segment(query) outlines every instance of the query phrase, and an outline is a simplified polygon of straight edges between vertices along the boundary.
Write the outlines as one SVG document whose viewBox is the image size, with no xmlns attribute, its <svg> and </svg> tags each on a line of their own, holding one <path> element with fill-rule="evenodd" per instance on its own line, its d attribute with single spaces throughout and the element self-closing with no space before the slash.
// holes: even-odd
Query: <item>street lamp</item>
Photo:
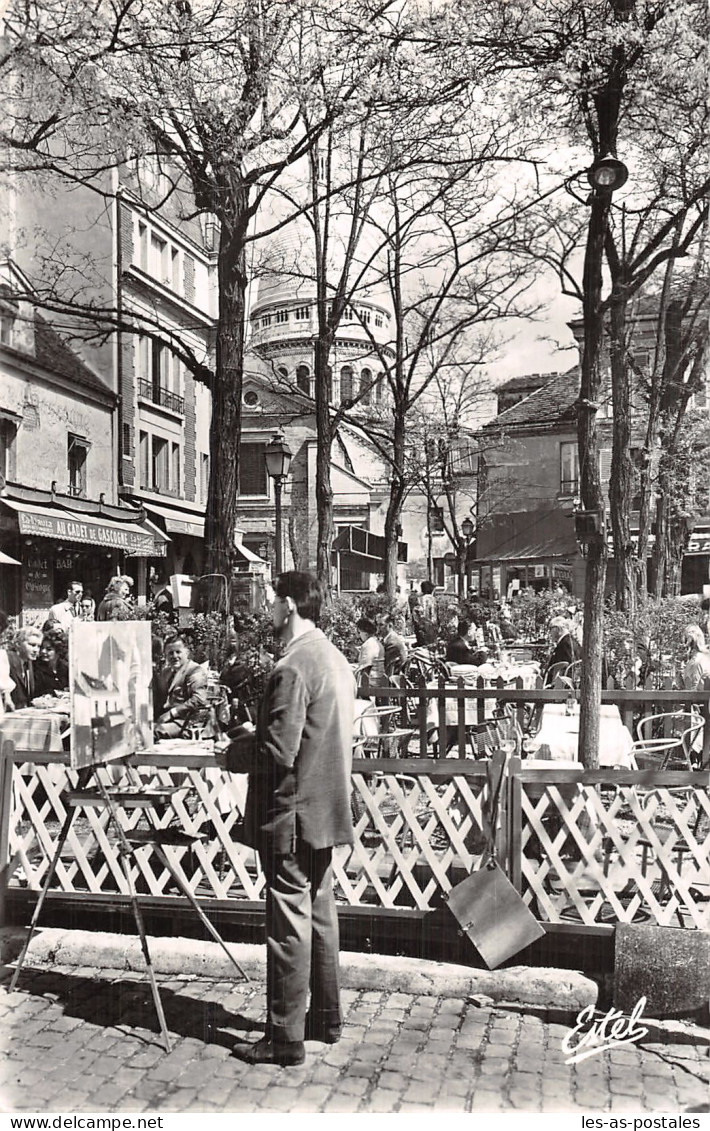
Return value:
<svg viewBox="0 0 710 1131">
<path fill-rule="evenodd" d="M 282 572 L 283 567 L 282 524 L 282 490 L 283 484 L 288 474 L 292 457 L 292 453 L 282 434 L 276 433 L 265 450 L 265 459 L 268 475 L 274 482 L 275 510 L 275 571 L 277 575 Z"/>
<path fill-rule="evenodd" d="M 468 516 L 461 521 L 461 531 L 465 540 L 464 578 L 465 584 L 466 596 L 468 596 L 469 580 L 468 555 L 469 548 L 475 529 L 474 524 Z"/>
<path fill-rule="evenodd" d="M 628 170 L 625 164 L 611 154 L 599 159 L 587 170 L 587 178 L 591 186 L 599 192 L 610 194 L 623 186 L 628 178 Z"/>
</svg>

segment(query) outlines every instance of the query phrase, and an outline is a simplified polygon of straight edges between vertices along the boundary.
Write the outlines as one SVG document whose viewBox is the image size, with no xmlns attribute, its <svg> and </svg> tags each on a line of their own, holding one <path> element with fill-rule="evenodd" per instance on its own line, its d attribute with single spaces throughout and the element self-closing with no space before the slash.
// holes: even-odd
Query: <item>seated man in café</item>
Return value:
<svg viewBox="0 0 710 1131">
<path fill-rule="evenodd" d="M 35 666 L 35 695 L 40 696 L 67 691 L 69 687 L 68 654 L 68 641 L 66 636 L 59 628 L 45 632 L 41 645 L 37 662 Z"/>
<path fill-rule="evenodd" d="M 42 641 L 42 632 L 36 627 L 23 627 L 16 633 L 12 649 L 8 648 L 8 659 L 10 679 L 15 683 L 11 695 L 14 708 L 19 709 L 29 706 L 32 700 L 38 693 L 36 686 L 35 664 L 38 658 Z"/>
<path fill-rule="evenodd" d="M 165 665 L 155 678 L 155 709 L 156 717 L 155 738 L 160 739 L 180 737 L 189 726 L 199 725 L 206 721 L 208 710 L 208 676 L 204 668 L 191 660 L 188 645 L 182 637 L 175 637 L 166 644 L 164 654 Z"/>
<path fill-rule="evenodd" d="M 382 618 L 382 628 L 383 636 L 382 641 L 384 649 L 384 668 L 386 676 L 399 675 L 408 657 L 408 649 L 404 638 L 396 631 L 394 617 L 387 615 Z"/>
<path fill-rule="evenodd" d="M 479 644 L 479 630 L 473 622 L 463 619 L 458 621 L 458 635 L 447 645 L 446 654 L 446 662 L 468 665 L 479 665 L 484 662 L 488 655 L 487 649 Z"/>
<path fill-rule="evenodd" d="M 507 607 L 502 607 L 500 614 L 499 626 L 501 635 L 503 641 L 508 642 L 515 640 L 517 635 L 512 619 L 510 611 Z"/>
<path fill-rule="evenodd" d="M 568 665 L 580 659 L 581 655 L 580 647 L 575 639 L 571 634 L 568 621 L 564 617 L 556 616 L 550 622 L 549 629 L 553 647 L 547 664 L 544 681 L 545 685 L 549 686 L 557 675 L 561 674 L 562 670 L 561 665 Z"/>
<path fill-rule="evenodd" d="M 688 625 L 684 631 L 684 641 L 688 650 L 688 658 L 683 670 L 682 677 L 683 687 L 687 690 L 702 690 L 705 686 L 705 681 L 710 679 L 710 653 L 701 627 L 697 625 Z"/>
</svg>

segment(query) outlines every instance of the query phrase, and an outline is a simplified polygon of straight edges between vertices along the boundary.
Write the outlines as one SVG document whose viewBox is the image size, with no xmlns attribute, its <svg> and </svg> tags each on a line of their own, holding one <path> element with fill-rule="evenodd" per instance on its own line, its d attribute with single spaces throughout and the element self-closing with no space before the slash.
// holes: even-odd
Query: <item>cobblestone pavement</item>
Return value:
<svg viewBox="0 0 710 1131">
<path fill-rule="evenodd" d="M 168 1025 L 175 1038 L 173 1052 L 166 1054 L 161 1044 L 148 983 L 137 975 L 65 966 L 47 972 L 25 969 L 17 992 L 0 994 L 0 1108 L 17 1112 L 402 1112 L 429 1109 L 459 1111 L 691 1112 L 707 1102 L 710 1034 L 694 1043 L 664 1043 L 608 1050 L 576 1065 L 565 1065 L 561 1044 L 568 1027 L 504 1008 L 480 1008 L 463 1000 L 401 993 L 343 991 L 347 1022 L 342 1041 L 332 1047 L 308 1042 L 306 1064 L 295 1068 L 251 1067 L 229 1055 L 236 1039 L 258 1039 L 264 1027 L 264 985 L 160 977 Z"/>
</svg>

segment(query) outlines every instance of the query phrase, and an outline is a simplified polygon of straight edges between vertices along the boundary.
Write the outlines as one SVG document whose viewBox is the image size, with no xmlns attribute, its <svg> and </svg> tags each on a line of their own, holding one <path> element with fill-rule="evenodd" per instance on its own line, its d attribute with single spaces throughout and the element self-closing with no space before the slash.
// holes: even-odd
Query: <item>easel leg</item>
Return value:
<svg viewBox="0 0 710 1131">
<path fill-rule="evenodd" d="M 171 1051 L 171 1044 L 162 1003 L 151 960 L 143 918 L 130 870 L 129 857 L 133 854 L 133 850 L 119 821 L 113 801 L 106 787 L 97 773 L 97 783 L 108 810 L 109 818 L 115 829 L 120 843 L 119 853 L 128 888 L 132 908 L 140 939 L 141 947 L 149 979 L 154 1003 L 160 1026 L 164 1044 L 167 1052 Z"/>
<path fill-rule="evenodd" d="M 151 960 L 143 918 L 131 876 L 128 856 L 131 850 L 127 853 L 122 847 L 121 854 L 121 861 L 128 886 L 132 908 L 138 931 L 145 963 L 150 983 L 154 1003 L 159 1022 L 164 1043 L 167 1053 L 171 1051 L 171 1043 L 162 1003 Z"/>
<path fill-rule="evenodd" d="M 223 939 L 209 919 L 197 901 L 192 891 L 172 864 L 161 846 L 153 844 L 153 850 L 171 875 L 191 904 L 202 922 L 213 938 L 222 948 L 245 982 L 250 980 L 242 968 L 228 949 Z"/>
<path fill-rule="evenodd" d="M 33 913 L 27 937 L 24 944 L 13 975 L 8 988 L 8 992 L 14 992 L 33 937 L 36 930 L 48 891 L 55 874 L 58 863 L 72 825 L 75 813 L 75 806 L 70 806 L 66 815 L 49 868 Z M 92 766 L 79 771 L 77 790 L 84 789 L 93 771 Z"/>
</svg>

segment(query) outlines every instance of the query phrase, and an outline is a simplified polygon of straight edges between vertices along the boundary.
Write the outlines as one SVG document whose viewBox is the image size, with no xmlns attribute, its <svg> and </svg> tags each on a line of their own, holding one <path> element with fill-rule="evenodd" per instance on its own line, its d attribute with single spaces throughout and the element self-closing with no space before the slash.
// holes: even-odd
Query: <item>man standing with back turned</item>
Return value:
<svg viewBox="0 0 710 1131">
<path fill-rule="evenodd" d="M 297 1065 L 305 1061 L 304 1039 L 335 1043 L 341 1034 L 337 913 L 333 891 L 332 850 L 335 845 L 353 843 L 350 803 L 355 681 L 349 663 L 318 627 L 323 592 L 316 576 L 302 572 L 282 573 L 274 583 L 273 625 L 285 649 L 265 688 L 255 734 L 246 729 L 217 758 L 226 770 L 250 773 L 243 840 L 258 850 L 266 881 L 267 987 L 267 1024 L 264 1038 L 255 1044 L 237 1044 L 234 1054 L 251 1063 Z"/>
</svg>

